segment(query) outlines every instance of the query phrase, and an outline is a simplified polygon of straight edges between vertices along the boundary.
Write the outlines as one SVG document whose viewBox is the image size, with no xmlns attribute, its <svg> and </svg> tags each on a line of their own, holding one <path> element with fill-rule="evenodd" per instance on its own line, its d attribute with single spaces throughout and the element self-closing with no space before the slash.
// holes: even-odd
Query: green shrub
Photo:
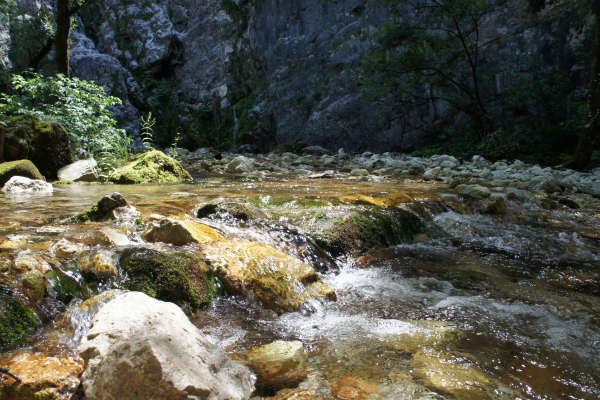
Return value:
<svg viewBox="0 0 600 400">
<path fill-rule="evenodd" d="M 74 78 L 68 78 L 62 75 L 46 76 L 33 73 L 30 77 L 26 78 L 20 75 L 13 75 L 11 80 L 12 94 L 2 94 L 0 98 L 0 117 L 5 116 L 29 115 L 44 120 L 53 120 L 62 124 L 69 134 L 77 156 L 92 156 L 99 160 L 101 165 L 107 166 L 116 160 L 127 157 L 130 140 L 125 131 L 116 127 L 116 122 L 109 107 L 122 104 L 120 99 L 106 95 L 103 88 L 95 83 Z"/>
</svg>

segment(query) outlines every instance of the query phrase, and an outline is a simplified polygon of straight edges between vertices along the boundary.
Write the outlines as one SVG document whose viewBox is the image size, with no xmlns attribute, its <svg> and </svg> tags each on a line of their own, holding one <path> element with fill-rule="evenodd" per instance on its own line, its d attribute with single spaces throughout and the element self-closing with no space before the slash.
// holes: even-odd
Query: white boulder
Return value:
<svg viewBox="0 0 600 400">
<path fill-rule="evenodd" d="M 19 195 L 52 195 L 53 191 L 53 187 L 52 184 L 39 180 L 35 180 L 20 176 L 13 176 L 10 180 L 5 183 L 1 190 L 7 194 L 12 196 Z"/>
<path fill-rule="evenodd" d="M 86 399 L 91 400 L 160 400 L 166 399 L 215 400 L 240 400 L 249 398 L 254 389 L 255 378 L 248 368 L 228 358 L 222 350 L 208 340 L 188 319 L 181 309 L 173 303 L 162 302 L 138 292 L 128 292 L 118 295 L 104 306 L 95 316 L 90 330 L 84 338 L 79 348 L 80 353 L 85 361 L 85 371 L 81 377 Z"/>
<path fill-rule="evenodd" d="M 76 181 L 93 182 L 97 181 L 98 177 L 97 171 L 96 169 L 97 163 L 94 159 L 90 158 L 91 159 L 80 160 L 65 166 L 58 170 L 57 175 L 60 180 Z"/>
</svg>

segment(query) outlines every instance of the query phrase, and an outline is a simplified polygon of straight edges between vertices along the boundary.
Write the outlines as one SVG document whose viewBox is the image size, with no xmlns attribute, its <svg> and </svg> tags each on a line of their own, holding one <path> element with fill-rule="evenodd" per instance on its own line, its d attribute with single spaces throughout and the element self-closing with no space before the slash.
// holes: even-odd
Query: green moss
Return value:
<svg viewBox="0 0 600 400">
<path fill-rule="evenodd" d="M 165 183 L 176 183 L 192 179 L 191 175 L 184 169 L 178 161 L 157 150 L 153 150 L 139 155 L 132 161 L 119 168 L 112 173 L 109 178 L 111 182 L 123 184 Z"/>
<path fill-rule="evenodd" d="M 3 186 L 11 177 L 16 176 L 23 176 L 32 179 L 45 180 L 44 176 L 42 175 L 33 163 L 29 160 L 17 160 L 19 161 L 6 162 L 0 164 L 0 186 Z"/>
<path fill-rule="evenodd" d="M 150 296 L 161 300 L 173 302 L 181 306 L 188 306 L 193 310 L 211 302 L 215 293 L 215 281 L 208 275 L 208 268 L 205 263 L 191 253 L 179 252 L 167 254 L 148 249 L 138 248 L 125 250 L 120 259 L 120 265 L 127 274 L 127 278 L 123 285 L 128 289 L 143 292 Z"/>
<path fill-rule="evenodd" d="M 9 295 L 2 293 L 4 289 L 0 287 L 0 352 L 7 350 L 17 344 L 21 343 L 39 327 L 41 323 L 34 310 L 24 305 Z"/>
<path fill-rule="evenodd" d="M 319 244 L 330 251 L 335 255 L 345 253 L 358 254 L 377 247 L 384 247 L 412 241 L 415 235 L 424 231 L 424 225 L 417 216 L 407 211 L 394 207 L 372 207 L 361 211 L 357 211 L 341 219 L 337 223 L 331 224 L 331 228 L 323 232 L 319 232 L 312 235 Z"/>
</svg>

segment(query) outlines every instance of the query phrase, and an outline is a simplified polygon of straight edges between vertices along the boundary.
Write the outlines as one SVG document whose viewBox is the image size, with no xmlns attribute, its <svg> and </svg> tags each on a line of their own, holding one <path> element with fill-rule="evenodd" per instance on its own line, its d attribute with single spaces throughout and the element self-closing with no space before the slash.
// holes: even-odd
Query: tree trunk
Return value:
<svg viewBox="0 0 600 400">
<path fill-rule="evenodd" d="M 57 0 L 57 8 L 56 21 L 57 25 L 55 38 L 56 60 L 57 72 L 69 77 L 70 73 L 69 64 L 69 45 L 70 23 L 70 17 L 71 15 L 69 6 L 70 0 Z"/>
<path fill-rule="evenodd" d="M 588 107 L 589 119 L 582 132 L 572 161 L 567 166 L 574 169 L 581 170 L 587 168 L 590 164 L 594 143 L 600 136 L 600 41 L 600 11 L 594 12 L 596 27 L 596 31 L 592 51 L 593 60 L 592 63 L 592 70 L 588 98 Z"/>
</svg>

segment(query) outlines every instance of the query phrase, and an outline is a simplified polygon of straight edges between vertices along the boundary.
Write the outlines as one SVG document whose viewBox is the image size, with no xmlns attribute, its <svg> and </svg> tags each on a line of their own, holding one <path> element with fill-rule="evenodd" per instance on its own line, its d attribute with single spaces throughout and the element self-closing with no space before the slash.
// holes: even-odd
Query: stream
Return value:
<svg viewBox="0 0 600 400">
<path fill-rule="evenodd" d="M 359 199 L 342 205 L 361 207 L 365 199 L 385 199 L 401 193 L 412 200 L 398 206 L 417 214 L 425 225 L 427 233 L 410 242 L 356 254 L 343 254 L 331 257 L 332 266 L 317 268 L 324 282 L 336 291 L 337 301 L 314 299 L 307 302 L 298 311 L 278 314 L 261 306 L 255 299 L 225 294 L 191 316 L 192 323 L 234 358 L 251 348 L 279 340 L 300 340 L 308 354 L 307 376 L 297 390 L 310 390 L 322 399 L 600 399 L 600 245 L 598 209 L 562 209 L 546 210 L 531 203 L 508 202 L 508 212 L 502 216 L 482 214 L 448 195 L 454 190 L 440 183 L 394 178 L 368 179 L 310 179 L 293 177 L 256 180 L 211 177 L 197 184 L 165 185 L 110 185 L 86 184 L 56 185 L 52 197 L 0 197 L 0 259 L 13 263 L 20 252 L 49 255 L 51 244 L 65 238 L 95 249 L 111 246 L 92 240 L 92 232 L 108 225 L 126 237 L 130 245 L 144 245 L 139 224 L 117 225 L 112 222 L 73 224 L 64 221 L 95 203 L 101 196 L 119 191 L 142 215 L 191 215 L 199 205 L 220 200 L 263 203 L 278 226 L 298 225 L 295 221 L 312 217 L 301 205 L 306 200 L 324 201 L 332 214 L 341 208 L 340 198 Z M 47 301 L 43 305 L 50 320 L 28 343 L 1 355 L 0 359 L 18 351 L 34 351 L 53 355 L 72 354 L 94 315 L 78 307 L 83 299 L 72 299 L 69 304 Z M 266 243 L 283 251 L 290 247 L 288 232 L 267 224 L 239 223 L 223 218 L 200 218 L 225 236 Z M 321 257 L 309 246 L 302 259 L 310 263 Z M 177 246 L 154 244 L 167 252 Z M 110 285 L 93 289 L 98 292 L 115 287 Z M 257 393 L 257 400 L 275 393 Z M 81 282 L 82 278 L 74 271 L 73 278 Z"/>
</svg>

